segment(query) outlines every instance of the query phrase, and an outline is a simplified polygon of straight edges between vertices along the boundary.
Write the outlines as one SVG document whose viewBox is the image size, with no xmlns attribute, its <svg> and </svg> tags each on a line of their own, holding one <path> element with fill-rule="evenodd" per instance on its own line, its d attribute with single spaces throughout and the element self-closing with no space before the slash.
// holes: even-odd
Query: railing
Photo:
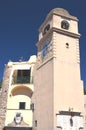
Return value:
<svg viewBox="0 0 86 130">
<path fill-rule="evenodd" d="M 21 76 L 23 77 L 13 77 L 12 84 L 28 84 L 26 83 L 31 84 L 33 83 L 33 77 L 25 76 Z"/>
</svg>

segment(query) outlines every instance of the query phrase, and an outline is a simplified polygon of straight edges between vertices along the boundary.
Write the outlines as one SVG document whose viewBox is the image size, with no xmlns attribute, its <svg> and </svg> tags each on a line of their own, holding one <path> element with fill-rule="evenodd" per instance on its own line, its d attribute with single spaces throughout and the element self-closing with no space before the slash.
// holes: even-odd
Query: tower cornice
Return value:
<svg viewBox="0 0 86 130">
<path fill-rule="evenodd" d="M 54 32 L 55 32 L 68 36 L 75 38 L 80 38 L 81 35 L 78 33 L 70 32 L 63 29 L 61 29 L 53 27 L 54 28 L 52 28 L 46 33 L 47 34 L 43 36 L 40 40 L 40 41 L 37 42 L 36 45 L 37 46 L 41 45 L 46 38 L 51 34 Z"/>
</svg>

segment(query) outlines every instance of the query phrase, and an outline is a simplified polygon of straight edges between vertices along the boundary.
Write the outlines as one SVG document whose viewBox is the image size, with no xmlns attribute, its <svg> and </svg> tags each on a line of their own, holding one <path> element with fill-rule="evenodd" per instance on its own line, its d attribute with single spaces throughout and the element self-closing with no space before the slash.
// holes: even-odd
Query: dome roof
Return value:
<svg viewBox="0 0 86 130">
<path fill-rule="evenodd" d="M 49 16 L 52 14 L 56 14 L 62 16 L 67 17 L 74 20 L 78 20 L 77 17 L 70 15 L 68 11 L 62 8 L 55 8 L 51 10 L 48 15 Z"/>
<path fill-rule="evenodd" d="M 51 12 L 56 13 L 62 15 L 70 15 L 68 11 L 62 8 L 56 8 L 52 10 L 51 11 Z"/>
</svg>

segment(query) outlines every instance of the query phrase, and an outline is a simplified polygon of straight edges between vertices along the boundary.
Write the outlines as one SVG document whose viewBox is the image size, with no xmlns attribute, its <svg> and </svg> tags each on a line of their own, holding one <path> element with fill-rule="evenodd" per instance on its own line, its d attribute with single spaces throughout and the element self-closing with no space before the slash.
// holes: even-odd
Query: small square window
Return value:
<svg viewBox="0 0 86 130">
<path fill-rule="evenodd" d="M 25 102 L 19 102 L 19 109 L 25 109 Z"/>
</svg>

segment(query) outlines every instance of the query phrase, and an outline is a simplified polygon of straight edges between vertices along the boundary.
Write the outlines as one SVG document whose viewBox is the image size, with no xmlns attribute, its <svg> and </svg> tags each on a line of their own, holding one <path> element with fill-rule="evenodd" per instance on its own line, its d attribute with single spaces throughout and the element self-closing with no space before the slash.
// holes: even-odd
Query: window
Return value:
<svg viewBox="0 0 86 130">
<path fill-rule="evenodd" d="M 30 70 L 18 70 L 18 75 L 19 77 L 26 76 L 30 76 Z"/>
<path fill-rule="evenodd" d="M 19 102 L 19 109 L 25 109 L 25 102 Z"/>
<path fill-rule="evenodd" d="M 42 48 L 42 59 L 46 58 L 46 56 L 47 58 L 50 50 L 50 39 L 48 39 L 44 41 Z"/>
<path fill-rule="evenodd" d="M 49 24 L 44 28 L 43 33 L 44 36 L 50 28 L 50 24 Z"/>
<path fill-rule="evenodd" d="M 35 127 L 37 127 L 37 120 L 35 120 Z"/>
<path fill-rule="evenodd" d="M 30 83 L 30 75 L 31 69 L 29 70 L 18 70 L 17 77 L 17 83 Z"/>
<path fill-rule="evenodd" d="M 69 48 L 69 43 L 66 43 L 66 48 Z"/>
<path fill-rule="evenodd" d="M 68 30 L 69 29 L 69 25 L 68 21 L 64 20 L 61 22 L 61 28 Z"/>
</svg>

